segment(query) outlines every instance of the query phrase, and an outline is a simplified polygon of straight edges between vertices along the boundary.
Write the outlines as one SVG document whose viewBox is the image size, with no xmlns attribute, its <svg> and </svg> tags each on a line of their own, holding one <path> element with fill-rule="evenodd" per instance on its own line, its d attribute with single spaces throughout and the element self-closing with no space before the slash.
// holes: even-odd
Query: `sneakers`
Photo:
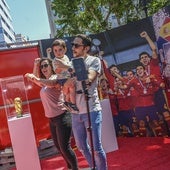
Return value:
<svg viewBox="0 0 170 170">
<path fill-rule="evenodd" d="M 76 105 L 70 102 L 64 102 L 63 105 L 67 110 L 68 111 L 72 113 L 78 113 L 79 110 Z"/>
</svg>

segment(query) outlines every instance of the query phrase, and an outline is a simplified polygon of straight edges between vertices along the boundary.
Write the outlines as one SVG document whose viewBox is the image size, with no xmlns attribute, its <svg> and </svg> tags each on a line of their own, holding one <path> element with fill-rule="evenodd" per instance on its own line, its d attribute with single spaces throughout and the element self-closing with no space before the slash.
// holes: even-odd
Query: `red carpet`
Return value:
<svg viewBox="0 0 170 170">
<path fill-rule="evenodd" d="M 170 168 L 170 138 L 149 137 L 147 138 L 119 138 L 118 141 L 119 146 L 119 150 L 112 152 L 107 154 L 109 169 L 110 170 L 169 170 Z"/>
<path fill-rule="evenodd" d="M 107 153 L 107 157 L 109 170 L 148 170 L 146 169 L 153 170 L 169 170 L 170 168 L 170 138 L 154 137 L 149 137 L 147 138 L 118 138 L 118 140 L 119 150 L 113 152 Z M 57 157 L 49 158 L 41 161 L 42 166 L 42 170 L 66 170 L 65 166 L 65 162 L 63 161 L 62 157 L 58 156 Z M 76 151 L 80 168 L 83 168 L 88 167 L 86 162 L 79 152 L 77 151 Z"/>
<path fill-rule="evenodd" d="M 107 153 L 108 167 L 109 170 L 169 170 L 170 168 L 170 138 L 156 137 L 150 137 L 146 138 L 144 137 L 138 138 L 133 137 L 131 138 L 118 138 L 118 140 L 119 150 L 113 152 Z M 66 165 L 63 159 L 60 155 L 58 155 L 50 158 L 48 158 L 41 160 L 41 162 L 42 170 L 66 170 Z M 78 150 L 76 150 L 76 152 L 78 159 L 79 166 L 80 168 L 84 168 L 88 167 L 87 163 Z"/>
<path fill-rule="evenodd" d="M 41 162 L 42 170 L 67 170 L 65 162 L 61 156 L 57 156 L 43 160 L 41 160 Z M 78 163 L 80 168 L 84 168 L 88 167 L 88 165 L 86 161 L 82 155 L 81 154 L 81 153 L 76 150 L 77 160 L 78 158 Z"/>
</svg>

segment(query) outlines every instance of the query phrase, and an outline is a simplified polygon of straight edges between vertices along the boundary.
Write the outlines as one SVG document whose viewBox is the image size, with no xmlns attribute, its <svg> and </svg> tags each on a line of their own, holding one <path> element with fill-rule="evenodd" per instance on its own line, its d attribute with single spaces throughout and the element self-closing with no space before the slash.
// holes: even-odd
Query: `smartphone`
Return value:
<svg viewBox="0 0 170 170">
<path fill-rule="evenodd" d="M 88 79 L 88 72 L 85 65 L 84 60 L 84 58 L 82 57 L 78 57 L 80 58 L 74 58 L 72 59 L 73 67 L 75 71 L 75 76 L 76 76 L 78 81 L 83 81 Z"/>
</svg>

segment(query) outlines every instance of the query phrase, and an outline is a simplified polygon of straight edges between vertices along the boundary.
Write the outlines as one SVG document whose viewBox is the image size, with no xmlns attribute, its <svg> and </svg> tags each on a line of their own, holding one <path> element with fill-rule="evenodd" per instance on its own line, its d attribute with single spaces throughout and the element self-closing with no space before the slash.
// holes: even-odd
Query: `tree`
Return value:
<svg viewBox="0 0 170 170">
<path fill-rule="evenodd" d="M 169 0 L 71 0 L 53 0 L 52 4 L 52 8 L 55 12 L 56 18 L 55 22 L 58 28 L 57 31 L 57 37 L 72 36 L 78 33 L 88 33 L 93 34 L 105 31 L 113 28 L 110 23 L 110 17 L 114 14 L 118 22 L 118 25 L 121 25 L 144 18 L 146 13 L 150 15 L 154 13 L 159 9 L 170 4 Z"/>
</svg>

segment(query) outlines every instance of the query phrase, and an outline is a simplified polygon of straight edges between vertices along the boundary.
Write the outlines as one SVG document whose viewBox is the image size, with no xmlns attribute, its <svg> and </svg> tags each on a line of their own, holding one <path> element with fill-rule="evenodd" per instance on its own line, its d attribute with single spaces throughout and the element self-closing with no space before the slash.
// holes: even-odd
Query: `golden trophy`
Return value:
<svg viewBox="0 0 170 170">
<path fill-rule="evenodd" d="M 20 97 L 16 97 L 14 100 L 15 112 L 16 110 L 17 116 L 16 115 L 17 118 L 22 117 L 22 110 L 23 112 L 22 107 L 22 101 Z"/>
</svg>

